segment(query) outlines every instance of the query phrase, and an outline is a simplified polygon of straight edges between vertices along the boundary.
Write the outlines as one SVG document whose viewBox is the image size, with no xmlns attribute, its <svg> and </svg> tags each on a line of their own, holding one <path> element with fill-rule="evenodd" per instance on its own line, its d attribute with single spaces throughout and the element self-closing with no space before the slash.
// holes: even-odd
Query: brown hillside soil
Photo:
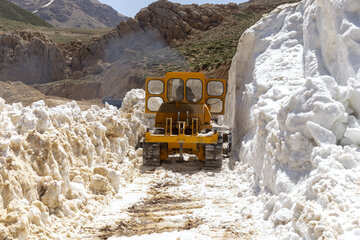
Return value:
<svg viewBox="0 0 360 240">
<path fill-rule="evenodd" d="M 8 105 L 14 103 L 21 102 L 23 106 L 28 106 L 35 102 L 40 100 L 44 100 L 48 107 L 54 107 L 58 105 L 66 104 L 68 102 L 73 101 L 68 99 L 52 96 L 47 96 L 43 94 L 39 91 L 30 86 L 28 86 L 21 82 L 4 82 L 0 81 L 0 98 L 4 99 Z M 92 105 L 96 105 L 101 106 L 101 100 L 96 99 L 89 101 L 77 101 L 77 103 L 82 110 L 88 109 Z"/>
<path fill-rule="evenodd" d="M 68 80 L 63 80 L 45 84 L 41 84 L 31 85 L 33 87 L 47 96 L 60 96 L 64 98 L 76 100 L 88 100 L 97 98 L 103 94 L 103 84 L 101 80 L 93 80 L 89 79 L 85 80 L 79 79 L 81 80 L 66 79 Z"/>
</svg>

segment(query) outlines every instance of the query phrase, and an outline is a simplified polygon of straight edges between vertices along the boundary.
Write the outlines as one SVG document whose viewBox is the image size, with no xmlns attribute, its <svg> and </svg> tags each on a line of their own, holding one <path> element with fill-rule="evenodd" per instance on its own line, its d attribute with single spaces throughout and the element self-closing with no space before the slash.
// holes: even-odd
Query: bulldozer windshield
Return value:
<svg viewBox="0 0 360 240">
<path fill-rule="evenodd" d="M 184 83 L 182 79 L 170 79 L 168 82 L 167 90 L 168 92 L 168 99 L 170 102 L 177 101 L 182 101 L 184 97 Z"/>
<path fill-rule="evenodd" d="M 203 84 L 201 80 L 199 79 L 188 79 L 186 82 L 186 99 L 187 101 L 195 103 L 200 101 L 202 99 L 203 91 Z"/>
<path fill-rule="evenodd" d="M 220 79 L 207 79 L 203 73 L 185 72 L 168 72 L 163 79 L 158 77 L 154 78 L 146 77 L 146 96 L 145 109 L 146 113 L 157 114 L 163 103 L 177 103 L 173 106 L 179 107 L 180 102 L 183 105 L 190 104 L 192 107 L 199 104 L 206 105 L 212 115 L 223 115 L 225 110 L 226 84 L 226 80 Z"/>
</svg>

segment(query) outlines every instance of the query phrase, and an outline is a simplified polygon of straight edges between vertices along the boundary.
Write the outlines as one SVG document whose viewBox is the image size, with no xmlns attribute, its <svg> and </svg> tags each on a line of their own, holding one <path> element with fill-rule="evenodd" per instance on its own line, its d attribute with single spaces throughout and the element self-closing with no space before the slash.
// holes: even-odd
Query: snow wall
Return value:
<svg viewBox="0 0 360 240">
<path fill-rule="evenodd" d="M 97 211 L 102 209 L 95 209 L 114 195 L 123 186 L 131 181 L 142 162 L 142 149 L 135 150 L 138 140 L 146 131 L 146 121 L 143 110 L 145 94 L 144 90 L 132 90 L 125 96 L 121 110 L 111 106 L 101 109 L 95 106 L 86 111 L 81 111 L 75 102 L 52 108 L 48 108 L 43 101 L 33 103 L 31 107 L 23 107 L 20 103 L 8 105 L 0 97 L 0 239 L 53 239 L 76 238 L 76 228 L 80 228 Z M 71 225 L 75 226 L 72 231 L 68 232 Z"/>
<path fill-rule="evenodd" d="M 360 118 L 360 0 L 304 0 L 298 4 L 284 5 L 265 16 L 255 25 L 246 31 L 240 39 L 236 55 L 233 60 L 230 72 L 226 114 L 225 121 L 233 127 L 233 139 L 234 159 L 244 162 L 253 167 L 257 178 L 256 186 L 261 194 L 267 195 L 264 210 L 264 219 L 272 221 L 278 233 L 285 239 L 360 239 L 360 233 Z"/>
</svg>

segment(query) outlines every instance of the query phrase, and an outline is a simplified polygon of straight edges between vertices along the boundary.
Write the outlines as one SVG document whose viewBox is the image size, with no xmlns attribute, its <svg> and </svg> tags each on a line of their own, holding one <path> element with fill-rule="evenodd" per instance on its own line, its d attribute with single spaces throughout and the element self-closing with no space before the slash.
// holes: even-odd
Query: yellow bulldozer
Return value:
<svg viewBox="0 0 360 240">
<path fill-rule="evenodd" d="M 142 142 L 143 150 L 143 164 L 146 166 L 159 166 L 162 161 L 168 160 L 170 155 L 178 155 L 178 161 L 184 161 L 184 154 L 193 155 L 199 160 L 204 162 L 204 168 L 211 169 L 221 168 L 222 164 L 224 151 L 223 146 L 225 142 L 228 142 L 229 137 L 228 132 L 224 132 L 215 122 L 218 116 L 224 114 L 225 107 L 226 81 L 218 79 L 207 79 L 203 73 L 193 72 L 169 72 L 162 78 L 146 78 L 146 89 L 145 110 L 146 114 L 155 115 L 155 121 L 154 128 L 148 129 Z"/>
</svg>

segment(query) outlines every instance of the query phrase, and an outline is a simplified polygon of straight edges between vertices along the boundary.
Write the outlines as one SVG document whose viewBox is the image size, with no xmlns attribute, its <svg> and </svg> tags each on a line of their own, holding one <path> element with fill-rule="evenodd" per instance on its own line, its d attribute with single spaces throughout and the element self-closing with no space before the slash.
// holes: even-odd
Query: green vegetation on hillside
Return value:
<svg viewBox="0 0 360 240">
<path fill-rule="evenodd" d="M 16 5 L 9 2 L 5 0 L 0 0 L 0 18 L 21 22 L 37 26 L 47 27 L 51 27 L 53 26 L 43 20 L 39 17 L 33 14 L 32 13 L 21 8 Z"/>
<path fill-rule="evenodd" d="M 76 40 L 81 40 L 82 42 L 86 42 L 96 37 L 99 37 L 109 32 L 111 28 L 84 29 L 59 28 L 51 27 L 52 28 L 46 27 L 35 26 L 31 24 L 2 18 L 0 16 L 0 34 L 7 32 L 19 31 L 40 32 L 45 35 L 54 42 L 58 44 L 62 44 L 67 45 Z"/>
<path fill-rule="evenodd" d="M 236 12 L 227 17 L 228 24 L 224 24 L 205 32 L 199 34 L 201 36 L 193 36 L 182 45 L 177 48 L 182 55 L 188 60 L 192 69 L 196 71 L 210 71 L 224 64 L 230 64 L 231 60 L 234 56 L 236 51 L 239 39 L 244 31 L 257 22 L 262 16 L 264 12 Z"/>
<path fill-rule="evenodd" d="M 54 29 L 43 30 L 42 32 L 46 35 L 53 41 L 56 43 L 61 44 L 65 44 L 65 45 L 73 41 L 77 40 L 81 40 L 82 42 L 86 42 L 94 38 L 99 37 L 104 35 L 112 30 L 112 28 L 91 28 L 87 29 L 73 28 L 52 28 Z"/>
</svg>

